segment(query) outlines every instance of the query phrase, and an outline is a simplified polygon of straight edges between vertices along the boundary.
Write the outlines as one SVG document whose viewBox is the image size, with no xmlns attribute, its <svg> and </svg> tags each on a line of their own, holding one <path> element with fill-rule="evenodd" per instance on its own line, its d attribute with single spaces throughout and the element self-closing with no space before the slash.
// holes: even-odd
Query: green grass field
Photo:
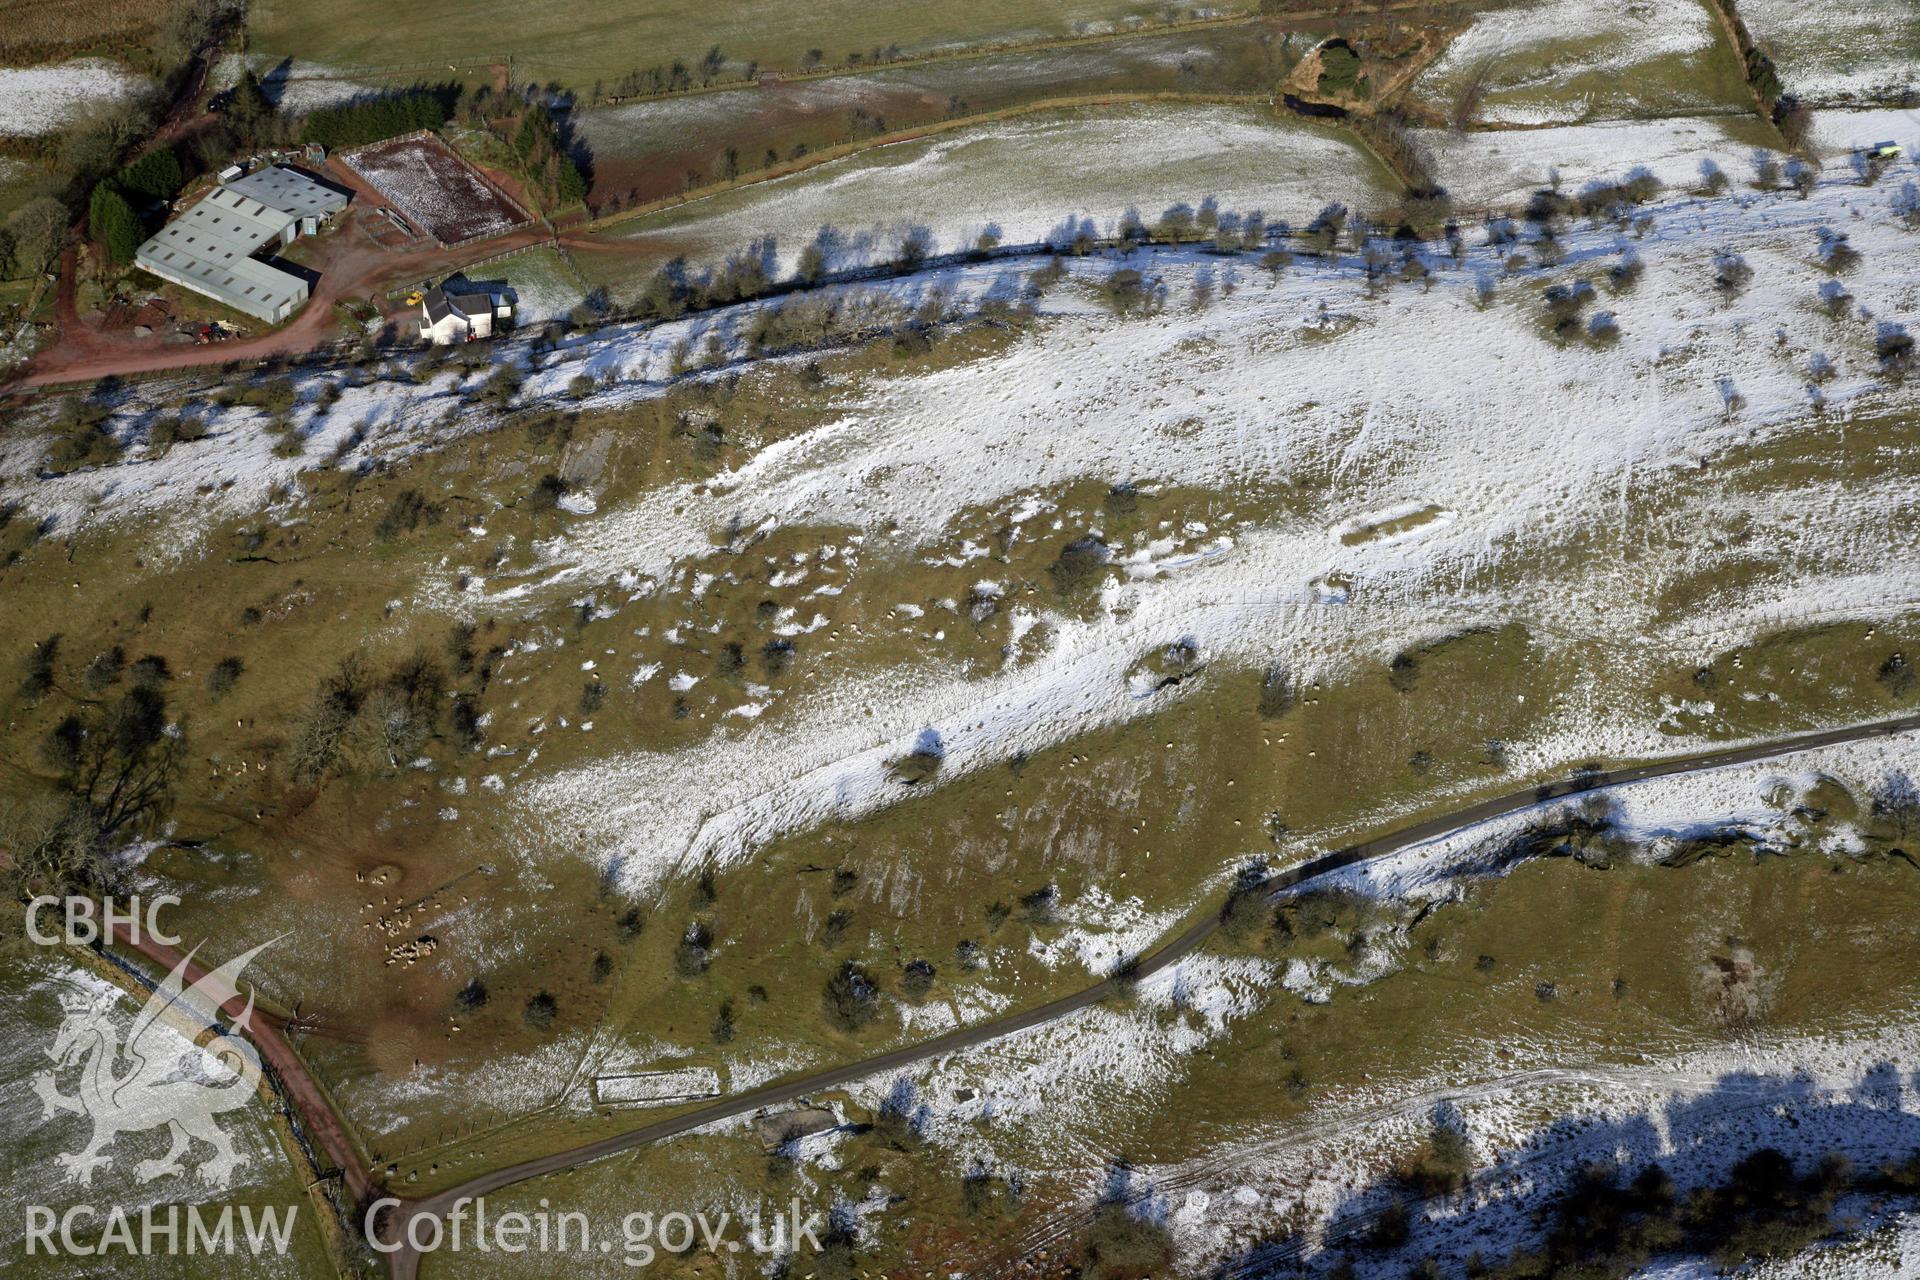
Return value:
<svg viewBox="0 0 1920 1280">
<path fill-rule="evenodd" d="M 923 0 L 879 8 L 846 0 L 811 3 L 789 0 L 719 9 L 682 0 L 615 0 L 583 10 L 577 6 L 530 7 L 507 0 L 433 0 L 398 11 L 375 0 L 272 0 L 250 10 L 255 52 L 334 65 L 387 65 L 510 51 L 516 78 L 588 87 L 596 80 L 613 80 L 631 70 L 680 60 L 691 66 L 716 44 L 727 57 L 773 69 L 800 69 L 809 50 L 818 48 L 829 65 L 894 45 L 909 54 L 980 44 L 1062 36 L 1187 13 L 1187 8 L 1142 0 L 1047 0 L 1033 5 L 998 0 L 963 7 Z"/>
<path fill-rule="evenodd" d="M 48 179 L 48 171 L 43 164 L 31 160 L 9 157 L 0 157 L 0 219 L 28 201 Z"/>
<path fill-rule="evenodd" d="M 1263 97 L 1318 37 L 1286 29 L 1284 23 L 1252 19 L 1193 31 L 1156 32 L 1120 39 L 931 61 L 822 78 L 587 109 L 574 116 L 574 127 L 593 157 L 595 203 L 648 201 L 681 192 L 689 181 L 716 182 L 734 169 L 750 174 L 777 161 L 907 131 L 1037 104 L 1109 95 L 1201 94 Z"/>
</svg>

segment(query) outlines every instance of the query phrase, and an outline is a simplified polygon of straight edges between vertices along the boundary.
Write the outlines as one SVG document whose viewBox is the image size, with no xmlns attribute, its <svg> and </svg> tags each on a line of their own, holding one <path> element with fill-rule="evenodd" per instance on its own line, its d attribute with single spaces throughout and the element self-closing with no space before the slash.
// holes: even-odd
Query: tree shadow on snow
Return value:
<svg viewBox="0 0 1920 1280">
<path fill-rule="evenodd" d="M 1779 1235 L 1802 1243 L 1844 1237 L 1853 1225 L 1841 1208 L 1807 1189 L 1839 1175 L 1821 1162 L 1837 1155 L 1852 1163 L 1841 1193 L 1851 1211 L 1865 1195 L 1914 1197 L 1913 1180 L 1920 1171 L 1920 1115 L 1912 1098 L 1920 1091 L 1920 1069 L 1904 1077 L 1898 1063 L 1880 1060 L 1847 1084 L 1827 1085 L 1809 1075 L 1728 1072 L 1693 1094 L 1620 1116 L 1573 1114 L 1537 1130 L 1459 1184 L 1434 1167 L 1433 1152 L 1449 1144 L 1430 1138 L 1425 1151 L 1345 1197 L 1329 1217 L 1322 1240 L 1314 1242 L 1284 1224 L 1220 1262 L 1208 1274 L 1216 1280 L 1323 1274 L 1464 1276 L 1476 1254 L 1484 1267 L 1496 1268 L 1517 1249 L 1534 1249 L 1586 1206 L 1616 1193 L 1626 1203 L 1638 1188 L 1670 1179 L 1673 1198 L 1695 1218 L 1712 1215 L 1699 1204 L 1745 1204 L 1754 1197 L 1744 1184 L 1768 1170 L 1815 1207 L 1798 1207 L 1800 1235 Z M 1464 1128 L 1460 1105 L 1442 1101 L 1428 1117 L 1431 1134 L 1460 1134 Z M 1721 1254 L 1748 1238 L 1768 1238 L 1769 1223 L 1710 1239 Z M 1702 1227 L 1660 1256 L 1685 1257 L 1708 1245 Z M 1689 1203 L 1689 1192 L 1726 1185 L 1730 1177 L 1737 1192 Z M 1686 1090 L 1685 1077 L 1648 1073 L 1648 1086 Z M 1896 1183 L 1881 1172 L 1905 1165 L 1905 1183 Z"/>
</svg>

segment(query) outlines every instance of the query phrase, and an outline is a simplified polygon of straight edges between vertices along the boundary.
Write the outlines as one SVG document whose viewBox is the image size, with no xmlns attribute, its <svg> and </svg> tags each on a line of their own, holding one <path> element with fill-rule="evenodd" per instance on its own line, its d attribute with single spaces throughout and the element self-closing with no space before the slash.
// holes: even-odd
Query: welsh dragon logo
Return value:
<svg viewBox="0 0 1920 1280">
<path fill-rule="evenodd" d="M 236 994 L 237 976 L 271 941 L 242 954 L 187 984 L 192 951 L 175 966 L 134 1019 L 123 1046 L 117 1036 L 116 991 L 89 992 L 74 985 L 59 996 L 65 1017 L 48 1052 L 56 1066 L 35 1076 L 33 1086 L 49 1119 L 63 1112 L 85 1115 L 93 1121 L 92 1136 L 81 1150 L 58 1157 L 70 1180 L 89 1186 L 95 1169 L 113 1162 L 103 1151 L 118 1135 L 166 1126 L 171 1130 L 171 1145 L 162 1157 L 140 1161 L 133 1172 L 142 1183 L 186 1172 L 183 1160 L 196 1140 L 213 1148 L 213 1154 L 193 1167 L 198 1179 L 209 1186 L 222 1186 L 248 1157 L 236 1151 L 215 1117 L 249 1104 L 262 1076 L 256 1049 L 239 1034 L 252 1028 L 252 994 L 229 1030 L 220 1024 L 218 1009 Z M 58 1091 L 62 1077 L 77 1066 L 78 1091 L 70 1096 Z"/>
</svg>

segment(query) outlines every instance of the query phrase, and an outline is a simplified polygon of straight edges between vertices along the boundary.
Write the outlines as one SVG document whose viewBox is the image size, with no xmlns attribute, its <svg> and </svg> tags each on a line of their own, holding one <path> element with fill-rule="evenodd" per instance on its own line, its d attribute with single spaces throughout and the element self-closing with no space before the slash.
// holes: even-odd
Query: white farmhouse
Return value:
<svg viewBox="0 0 1920 1280">
<path fill-rule="evenodd" d="M 479 291 L 450 293 L 441 285 L 425 293 L 421 303 L 422 313 L 420 327 L 422 339 L 436 345 L 445 345 L 487 338 L 510 323 L 513 315 L 512 301 L 503 291 Z"/>
</svg>

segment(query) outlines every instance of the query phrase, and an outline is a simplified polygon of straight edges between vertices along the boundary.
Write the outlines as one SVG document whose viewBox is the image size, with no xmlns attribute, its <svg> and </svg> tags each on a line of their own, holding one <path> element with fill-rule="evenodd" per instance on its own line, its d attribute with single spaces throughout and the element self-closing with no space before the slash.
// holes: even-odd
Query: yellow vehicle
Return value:
<svg viewBox="0 0 1920 1280">
<path fill-rule="evenodd" d="M 404 300 L 404 304 L 410 306 L 418 305 L 422 302 L 424 294 L 418 290 L 414 290 L 407 295 Z"/>
</svg>

